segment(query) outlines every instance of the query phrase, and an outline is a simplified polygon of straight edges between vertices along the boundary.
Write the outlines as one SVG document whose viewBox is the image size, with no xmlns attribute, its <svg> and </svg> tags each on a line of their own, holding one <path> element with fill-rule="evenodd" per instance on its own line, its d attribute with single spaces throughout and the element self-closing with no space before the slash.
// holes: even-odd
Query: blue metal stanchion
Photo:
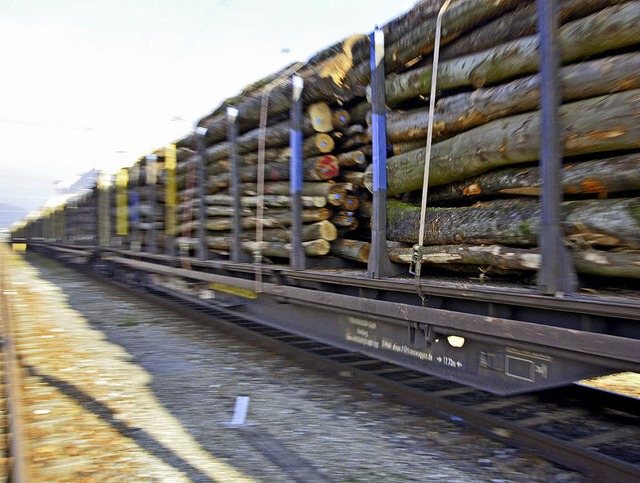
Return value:
<svg viewBox="0 0 640 483">
<path fill-rule="evenodd" d="M 242 241 L 242 222 L 241 211 L 242 207 L 241 202 L 242 192 L 240 172 L 240 160 L 237 151 L 237 146 L 236 141 L 238 133 L 237 119 L 239 110 L 234 107 L 228 107 L 226 112 L 227 116 L 227 139 L 229 146 L 229 158 L 231 162 L 230 193 L 233 198 L 232 233 L 232 237 L 230 249 L 230 261 L 238 263 L 251 261 L 250 255 L 242 251 L 241 243 Z"/>
<path fill-rule="evenodd" d="M 292 78 L 292 98 L 290 114 L 291 121 L 290 140 L 291 155 L 290 170 L 290 187 L 292 218 L 291 233 L 291 241 L 292 249 L 290 261 L 290 267 L 294 270 L 305 270 L 307 264 L 302 241 L 302 212 L 301 195 L 303 179 L 302 162 L 302 155 L 303 135 L 302 131 L 303 113 L 303 107 L 302 94 L 304 83 L 301 77 L 294 75 Z"/>
<path fill-rule="evenodd" d="M 373 278 L 382 278 L 391 277 L 407 271 L 405 267 L 393 264 L 389 259 L 386 236 L 386 196 L 387 188 L 386 165 L 386 121 L 384 59 L 384 41 L 383 32 L 377 27 L 371 35 L 371 72 L 372 125 L 373 169 L 373 205 L 371 249 L 368 264 L 368 275 Z"/>
<path fill-rule="evenodd" d="M 561 215 L 562 190 L 560 184 L 560 175 L 562 154 L 558 110 L 561 100 L 558 77 L 560 59 L 558 51 L 557 32 L 557 0 L 537 0 L 540 49 L 541 115 L 541 128 L 540 159 L 542 183 L 542 195 L 541 199 L 542 211 L 541 230 L 539 241 L 541 256 L 541 263 L 538 275 L 538 288 L 541 293 L 550 295 L 575 292 L 577 283 L 575 271 L 567 247 L 563 244 L 561 223 L 560 219 Z"/>
</svg>

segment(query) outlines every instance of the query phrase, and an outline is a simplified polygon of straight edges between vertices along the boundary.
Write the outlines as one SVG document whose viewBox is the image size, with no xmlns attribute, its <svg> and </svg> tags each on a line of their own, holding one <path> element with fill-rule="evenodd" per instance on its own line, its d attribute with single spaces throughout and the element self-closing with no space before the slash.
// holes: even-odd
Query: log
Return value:
<svg viewBox="0 0 640 483">
<path fill-rule="evenodd" d="M 445 45 L 462 34 L 514 8 L 522 0 L 499 0 L 488 2 L 481 0 L 468 0 L 464 2 L 454 2 L 444 14 L 442 24 L 442 44 Z M 435 42 L 436 16 L 432 16 L 419 23 L 395 41 L 387 44 L 385 59 L 385 72 L 391 72 L 419 57 L 432 52 Z M 354 89 L 368 83 L 370 76 L 370 69 L 366 63 L 362 63 L 347 73 L 346 85 Z"/>
<path fill-rule="evenodd" d="M 361 218 L 371 218 L 373 214 L 373 201 L 370 199 L 361 199 L 358 214 Z"/>
<path fill-rule="evenodd" d="M 290 258 L 291 245 L 287 243 L 275 241 L 264 241 L 260 244 L 254 241 L 244 241 L 240 243 L 244 252 L 253 253 L 260 251 L 263 256 L 270 256 L 284 258 Z M 330 245 L 328 241 L 324 240 L 311 240 L 302 242 L 306 256 L 322 256 L 329 253 Z M 215 250 L 229 250 L 231 245 L 231 237 L 207 237 L 207 243 L 209 248 Z"/>
<path fill-rule="evenodd" d="M 290 129 L 290 121 L 287 120 L 267 127 L 265 130 L 265 148 L 281 148 L 289 145 Z M 237 153 L 241 154 L 258 150 L 260 135 L 260 129 L 254 129 L 237 137 L 236 141 L 237 149 Z M 228 154 L 229 142 L 221 142 L 206 149 L 205 154 L 205 159 L 210 162 L 228 158 Z M 315 132 L 308 118 L 305 117 L 302 129 L 304 136 L 310 136 Z"/>
<path fill-rule="evenodd" d="M 321 102 L 320 102 L 309 105 L 307 114 L 314 130 L 320 133 L 328 133 L 334 129 L 333 118 L 333 114 L 328 104 Z"/>
<path fill-rule="evenodd" d="M 433 145 L 429 181 L 431 187 L 468 178 L 499 167 L 538 160 L 540 140 L 540 117 L 538 111 L 496 120 Z M 562 128 L 563 156 L 569 156 L 627 149 L 637 149 L 640 145 L 640 126 L 634 114 L 640 111 L 640 89 L 564 104 L 560 109 L 560 119 Z M 423 148 L 390 158 L 387 163 L 388 195 L 393 196 L 422 188 L 423 180 L 425 149 Z M 366 171 L 366 187 L 372 190 L 372 165 Z"/>
<path fill-rule="evenodd" d="M 266 195 L 261 199 L 266 207 L 287 207 L 291 206 L 291 197 L 286 195 Z M 234 197 L 227 194 L 218 194 L 206 196 L 206 204 L 211 205 L 232 206 Z M 320 208 L 326 206 L 327 202 L 327 198 L 320 196 L 301 196 L 301 202 L 303 207 L 311 207 Z M 241 199 L 241 205 L 245 207 L 256 207 L 260 199 L 256 196 L 243 196 Z"/>
<path fill-rule="evenodd" d="M 328 203 L 335 206 L 341 205 L 348 191 L 353 191 L 354 187 L 351 183 L 316 182 L 303 182 L 301 194 L 304 196 L 321 196 L 327 199 Z M 264 189 L 264 193 L 268 195 L 286 195 L 290 193 L 290 185 L 288 181 L 271 181 L 265 182 Z M 257 185 L 250 183 L 243 183 L 244 194 L 257 195 Z"/>
<path fill-rule="evenodd" d="M 485 88 L 439 99 L 436 104 L 433 139 L 450 136 L 496 119 L 523 112 L 537 110 L 540 100 L 539 75 L 522 78 L 493 88 Z M 640 77 L 636 73 L 640 71 L 640 53 L 634 52 L 563 67 L 560 71 L 560 84 L 562 88 L 562 96 L 565 102 L 599 96 L 611 93 L 640 88 Z M 387 120 L 387 140 L 392 143 L 396 143 L 426 138 L 428 122 L 428 108 L 421 108 L 409 111 L 397 111 L 389 113 Z"/>
<path fill-rule="evenodd" d="M 231 160 L 224 159 L 211 163 L 207 163 L 206 170 L 206 174 L 209 176 L 215 176 L 224 173 L 231 172 Z"/>
<path fill-rule="evenodd" d="M 363 132 L 357 132 L 348 134 L 344 133 L 340 140 L 339 147 L 338 145 L 339 151 L 344 152 L 354 150 L 358 150 L 362 145 L 370 144 L 372 140 L 371 136 L 363 126 L 358 125 L 354 125 L 349 127 L 352 128 L 357 127 Z"/>
<path fill-rule="evenodd" d="M 457 39 L 453 42 L 443 47 L 440 56 L 444 60 L 477 52 L 491 48 L 501 43 L 537 33 L 538 10 L 535 2 L 528 2 L 520 5 L 514 10 L 503 15 L 495 20 L 484 25 Z M 623 3 L 629 0 L 561 0 L 558 4 L 557 18 L 560 25 L 589 15 L 611 5 Z"/>
<path fill-rule="evenodd" d="M 451 208 L 428 208 L 425 218 L 425 245 L 470 244 L 493 244 L 523 246 L 535 246 L 538 242 L 541 214 L 539 201 L 531 199 L 517 200 L 501 200 L 476 204 L 471 207 Z M 581 245 L 619 246 L 637 249 L 640 245 L 640 198 L 573 201 L 562 203 L 562 223 L 565 239 Z M 387 239 L 416 244 L 420 219 L 420 207 L 391 200 L 387 202 Z"/>
<path fill-rule="evenodd" d="M 319 133 L 303 139 L 303 157 L 310 157 L 329 153 L 333 151 L 335 147 L 335 142 L 329 134 Z"/>
<path fill-rule="evenodd" d="M 351 171 L 343 170 L 340 174 L 340 180 L 345 182 L 350 183 L 357 187 L 364 188 L 365 186 L 366 173 L 359 171 Z"/>
<path fill-rule="evenodd" d="M 302 241 L 309 241 L 319 239 L 330 241 L 336 240 L 338 233 L 336 227 L 329 220 L 325 220 L 309 224 L 302 225 Z M 270 228 L 263 230 L 263 240 L 267 241 L 290 242 L 291 240 L 291 230 L 280 228 Z"/>
<path fill-rule="evenodd" d="M 242 247 L 244 251 L 251 253 L 259 252 L 264 256 L 286 258 L 290 258 L 292 250 L 292 246 L 288 243 L 270 242 L 242 242 Z M 321 239 L 319 240 L 306 241 L 302 243 L 304 251 L 307 256 L 313 257 L 327 255 L 330 249 L 330 243 L 326 240 Z"/>
<path fill-rule="evenodd" d="M 292 223 L 290 210 L 285 212 L 270 212 L 266 214 L 263 219 L 263 227 L 273 227 L 277 228 L 290 225 Z M 331 217 L 332 211 L 326 208 L 319 208 L 315 209 L 306 209 L 302 211 L 302 219 L 303 223 L 310 223 L 327 220 Z M 232 229 L 231 220 L 224 218 L 209 218 L 206 223 L 207 230 L 216 231 L 226 231 Z M 248 229 L 256 228 L 258 222 L 256 217 L 243 217 L 241 220 L 243 228 Z"/>
<path fill-rule="evenodd" d="M 349 116 L 352 123 L 357 124 L 364 124 L 367 119 L 367 115 L 371 108 L 370 102 L 361 102 L 357 104 L 349 110 Z"/>
<path fill-rule="evenodd" d="M 289 147 L 280 147 L 276 148 L 269 148 L 265 149 L 264 154 L 264 158 L 265 162 L 278 161 L 286 160 L 290 158 L 290 151 L 291 151 Z M 258 151 L 250 151 L 244 153 L 241 155 L 242 161 L 241 165 L 254 165 L 258 163 Z"/>
<path fill-rule="evenodd" d="M 539 270 L 540 264 L 540 255 L 538 249 L 527 249 L 508 247 L 497 245 L 440 245 L 424 247 L 422 263 L 434 265 L 445 268 L 449 265 L 473 265 L 483 268 L 483 273 L 490 273 L 495 268 L 500 270 L 533 271 Z M 578 273 L 608 277 L 640 279 L 640 251 L 618 252 L 588 249 L 574 249 L 569 252 Z M 413 252 L 412 248 L 406 248 L 395 247 L 389 249 L 390 260 L 396 263 L 411 264 Z"/>
<path fill-rule="evenodd" d="M 231 245 L 232 241 L 232 237 L 228 236 L 207 236 L 207 245 L 209 249 L 216 250 L 230 250 Z M 194 238 L 192 247 L 194 248 L 198 246 L 199 240 L 195 239 Z"/>
<path fill-rule="evenodd" d="M 360 206 L 360 198 L 355 196 L 347 195 L 344 199 L 343 203 L 340 206 L 342 210 L 350 212 L 354 212 L 358 210 Z"/>
<path fill-rule="evenodd" d="M 334 109 L 332 113 L 332 123 L 335 129 L 340 129 L 344 128 L 348 126 L 350 122 L 350 116 L 348 111 L 344 109 Z"/>
<path fill-rule="evenodd" d="M 226 216 L 230 217 L 234 215 L 235 211 L 233 207 L 229 206 L 210 206 L 206 208 L 206 213 L 208 217 L 215 217 Z M 255 216 L 255 212 L 247 208 L 241 208 L 241 216 Z"/>
<path fill-rule="evenodd" d="M 426 141 L 422 139 L 415 140 L 401 143 L 392 143 L 390 146 L 390 150 L 392 155 L 396 155 L 406 153 L 426 146 Z"/>
<path fill-rule="evenodd" d="M 303 159 L 303 179 L 307 181 L 321 181 L 334 178 L 339 174 L 339 168 L 335 156 L 325 155 L 316 157 Z M 264 174 L 265 180 L 288 180 L 290 175 L 290 167 L 288 162 L 278 162 L 265 164 Z M 229 186 L 230 178 L 230 173 L 223 173 L 223 174 L 207 178 L 207 194 L 213 194 Z M 257 179 L 257 170 L 255 166 L 241 167 L 240 174 L 243 182 L 255 182 Z"/>
<path fill-rule="evenodd" d="M 567 164 L 563 166 L 561 173 L 561 186 L 565 194 L 574 195 L 596 195 L 600 198 L 605 198 L 611 193 L 640 190 L 640 154 L 635 153 L 611 158 Z M 466 180 L 435 187 L 428 194 L 428 205 L 442 204 L 463 200 L 476 200 L 482 197 L 505 195 L 540 196 L 542 191 L 539 166 L 523 168 L 510 168 L 489 172 Z"/>
<path fill-rule="evenodd" d="M 472 86 L 478 88 L 512 78 L 538 72 L 539 66 L 538 36 L 534 35 L 506 43 L 489 50 L 441 62 L 438 69 L 438 91 L 444 91 L 456 88 Z M 558 32 L 558 43 L 563 64 L 569 64 L 589 57 L 635 45 L 640 37 L 640 2 L 631 1 L 625 4 L 609 7 L 582 19 L 571 22 L 560 28 Z M 410 99 L 429 94 L 431 81 L 431 66 L 424 66 L 390 78 L 385 83 L 387 105 L 393 106 Z"/>
<path fill-rule="evenodd" d="M 334 241 L 331 245 L 330 254 L 343 258 L 356 261 L 362 263 L 367 263 L 368 261 L 370 250 L 370 243 L 356 240 L 342 239 Z"/>
<path fill-rule="evenodd" d="M 352 212 L 344 211 L 340 211 L 329 220 L 338 228 L 342 228 L 350 230 L 357 230 L 359 223 L 357 218 Z"/>
<path fill-rule="evenodd" d="M 177 162 L 182 162 L 193 156 L 197 154 L 196 151 L 186 147 L 181 147 L 176 150 L 176 158 Z"/>
<path fill-rule="evenodd" d="M 346 168 L 365 169 L 368 163 L 366 158 L 364 154 L 361 150 L 355 150 L 336 155 L 337 161 L 340 168 Z"/>
<path fill-rule="evenodd" d="M 343 80 L 347 70 L 351 69 L 353 65 L 352 48 L 357 44 L 361 44 L 363 55 L 366 50 L 367 41 L 365 36 L 359 35 L 350 37 L 339 42 L 324 50 L 316 60 L 311 60 L 301 69 L 296 73 L 303 78 L 305 86 L 303 93 L 304 102 L 309 104 L 321 101 L 340 102 L 351 99 L 354 95 L 347 89 L 343 88 Z M 240 129 L 244 130 L 249 126 L 255 126 L 259 121 L 262 109 L 263 101 L 262 95 L 264 90 L 242 98 L 235 104 L 239 111 Z M 270 92 L 267 113 L 269 118 L 287 113 L 290 108 L 291 92 L 290 76 L 279 80 Z M 225 140 L 226 116 L 221 113 L 208 119 L 205 124 L 208 129 L 207 136 L 207 143 L 211 144 Z"/>
</svg>

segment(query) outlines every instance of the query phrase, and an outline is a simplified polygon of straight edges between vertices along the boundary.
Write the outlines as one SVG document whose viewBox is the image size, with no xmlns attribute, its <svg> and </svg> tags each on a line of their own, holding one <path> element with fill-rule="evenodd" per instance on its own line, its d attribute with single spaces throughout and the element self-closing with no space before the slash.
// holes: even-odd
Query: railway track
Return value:
<svg viewBox="0 0 640 483">
<path fill-rule="evenodd" d="M 241 315 L 211 301 L 204 301 L 157 286 L 146 286 L 146 295 L 156 302 L 209 322 L 216 321 L 216 325 L 252 341 L 303 361 L 305 366 L 349 376 L 360 383 L 374 386 L 417 407 L 429 409 L 500 441 L 532 450 L 548 460 L 584 474 L 593 481 L 640 482 L 640 406 L 637 399 L 618 394 L 577 385 L 530 394 L 510 397 L 501 397 L 371 358 L 361 353 L 348 351 L 265 325 Z"/>
</svg>

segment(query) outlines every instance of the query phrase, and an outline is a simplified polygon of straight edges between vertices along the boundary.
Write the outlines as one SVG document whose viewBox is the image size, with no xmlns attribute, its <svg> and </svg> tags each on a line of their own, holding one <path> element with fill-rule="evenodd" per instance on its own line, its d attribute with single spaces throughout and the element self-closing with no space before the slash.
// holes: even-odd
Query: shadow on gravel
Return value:
<svg viewBox="0 0 640 483">
<path fill-rule="evenodd" d="M 132 440 L 138 445 L 172 467 L 186 475 L 192 482 L 209 482 L 213 481 L 209 476 L 205 474 L 158 441 L 141 428 L 133 427 L 115 418 L 114 412 L 107 406 L 93 398 L 72 384 L 54 377 L 41 374 L 32 366 L 22 365 L 28 372 L 32 376 L 40 378 L 48 384 L 55 387 L 69 397 L 77 401 L 100 418 L 123 436 Z"/>
</svg>

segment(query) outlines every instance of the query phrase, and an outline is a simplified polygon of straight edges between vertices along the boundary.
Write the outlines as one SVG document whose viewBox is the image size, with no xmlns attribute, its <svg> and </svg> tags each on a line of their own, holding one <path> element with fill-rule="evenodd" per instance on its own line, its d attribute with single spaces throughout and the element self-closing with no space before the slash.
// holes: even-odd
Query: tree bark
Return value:
<svg viewBox="0 0 640 483">
<path fill-rule="evenodd" d="M 339 141 L 337 150 L 341 152 L 345 152 L 353 150 L 358 150 L 362 145 L 370 144 L 372 140 L 371 136 L 363 126 L 358 125 L 354 125 L 349 128 L 353 128 L 357 126 L 361 128 L 363 132 L 348 133 L 350 134 L 345 133 L 342 135 Z"/>
<path fill-rule="evenodd" d="M 539 75 L 522 78 L 496 87 L 481 89 L 439 99 L 436 104 L 433 135 L 434 139 L 450 136 L 496 119 L 523 112 L 535 110 L 539 107 L 540 97 Z M 640 53 L 634 52 L 563 67 L 560 71 L 560 82 L 564 102 L 572 101 L 640 88 Z M 387 140 L 391 143 L 397 143 L 419 139 L 426 139 L 428 123 L 428 108 L 420 108 L 409 111 L 397 111 L 389 113 L 387 117 Z"/>
<path fill-rule="evenodd" d="M 355 150 L 339 154 L 336 157 L 340 168 L 346 168 L 365 169 L 368 163 L 366 158 L 363 152 L 359 150 Z"/>
<path fill-rule="evenodd" d="M 304 196 L 321 196 L 327 199 L 328 203 L 334 206 L 338 206 L 342 204 L 345 197 L 349 191 L 353 191 L 354 187 L 351 183 L 316 182 L 303 182 L 301 194 Z M 263 192 L 267 195 L 288 195 L 290 192 L 290 183 L 287 181 L 270 181 L 265 183 Z M 243 183 L 244 194 L 257 195 L 257 186 L 252 183 Z"/>
<path fill-rule="evenodd" d="M 344 109 L 334 109 L 332 113 L 332 122 L 334 129 L 341 129 L 345 128 L 349 125 L 350 121 L 350 117 L 348 111 Z"/>
<path fill-rule="evenodd" d="M 453 42 L 443 47 L 440 56 L 444 60 L 477 52 L 491 48 L 501 43 L 537 33 L 538 10 L 534 0 L 520 5 L 514 10 L 503 15 L 495 20 L 484 25 L 457 39 Z M 558 21 L 560 25 L 586 16 L 612 5 L 623 3 L 629 0 L 563 0 L 558 3 Z"/>
<path fill-rule="evenodd" d="M 285 212 L 273 212 L 267 213 L 263 219 L 263 227 L 267 228 L 276 228 L 289 225 L 292 223 L 290 210 Z M 315 209 L 306 209 L 302 211 L 302 219 L 303 223 L 310 223 L 327 220 L 332 216 L 332 210 L 325 208 L 319 208 Z M 206 223 L 207 230 L 218 231 L 225 231 L 231 229 L 231 220 L 224 218 L 209 218 Z M 243 229 L 250 229 L 256 228 L 257 224 L 257 218 L 253 217 L 245 217 L 241 219 Z"/>
<path fill-rule="evenodd" d="M 368 113 L 371 109 L 370 102 L 364 101 L 357 104 L 349 110 L 349 114 L 351 122 L 355 124 L 363 124 L 366 122 Z"/>
<path fill-rule="evenodd" d="M 263 198 L 264 205 L 268 207 L 291 207 L 291 197 L 286 195 L 265 195 Z M 234 197 L 227 194 L 218 194 L 206 196 L 206 203 L 209 205 L 232 206 Z M 308 207 L 321 208 L 327 205 L 327 198 L 320 196 L 301 196 L 301 202 L 303 207 Z M 241 199 L 241 205 L 245 207 L 257 207 L 259 200 L 257 196 L 243 196 Z"/>
<path fill-rule="evenodd" d="M 325 220 L 314 223 L 302 225 L 302 237 L 303 241 L 310 241 L 318 239 L 323 239 L 329 241 L 336 240 L 338 232 L 335 226 L 329 220 Z M 291 230 L 283 228 L 270 228 L 263 230 L 263 240 L 268 241 L 287 242 L 291 242 Z M 250 239 L 254 233 L 248 233 Z"/>
<path fill-rule="evenodd" d="M 538 160 L 540 140 L 540 119 L 538 111 L 510 117 L 488 123 L 433 145 L 429 177 L 429 186 L 436 186 L 471 177 L 498 167 Z M 627 149 L 637 149 L 640 145 L 640 126 L 635 115 L 640 109 L 640 89 L 624 92 L 563 105 L 560 109 L 560 119 L 562 127 L 563 156 L 569 156 Z M 393 196 L 422 188 L 424 167 L 425 149 L 420 149 L 390 158 L 387 163 L 388 195 Z M 368 190 L 372 190 L 372 166 L 368 166 L 366 182 Z"/>
<path fill-rule="evenodd" d="M 289 145 L 290 133 L 290 121 L 287 120 L 267 127 L 265 130 L 265 148 L 281 148 Z M 237 153 L 242 154 L 258 150 L 260 135 L 260 129 L 254 129 L 236 138 Z M 205 152 L 205 159 L 210 162 L 228 158 L 228 154 L 229 143 L 224 141 L 207 148 Z M 303 134 L 308 137 L 315 132 L 308 118 L 305 118 L 303 124 Z"/>
<path fill-rule="evenodd" d="M 567 164 L 561 170 L 561 185 L 564 193 L 571 195 L 596 195 L 600 198 L 605 198 L 611 193 L 640 190 L 640 154 L 636 153 L 611 158 Z M 474 201 L 484 197 L 507 195 L 540 196 L 542 190 L 539 166 L 523 168 L 510 168 L 493 171 L 465 180 L 435 187 L 428 192 L 428 205 L 438 205 L 465 200 Z"/>
<path fill-rule="evenodd" d="M 335 142 L 330 135 L 323 133 L 319 133 L 303 139 L 303 157 L 309 157 L 323 154 L 327 154 L 333 151 L 335 147 Z"/>
<path fill-rule="evenodd" d="M 340 239 L 333 242 L 331 245 L 330 253 L 333 255 L 367 264 L 370 251 L 370 243 L 356 240 Z"/>
<path fill-rule="evenodd" d="M 538 242 L 541 212 L 539 203 L 534 200 L 500 200 L 459 208 L 428 208 L 425 219 L 425 245 L 468 244 L 494 244 L 524 246 L 535 246 Z M 562 203 L 562 225 L 565 239 L 581 245 L 620 246 L 631 248 L 640 248 L 640 198 L 576 201 Z M 417 242 L 420 219 L 420 207 L 389 200 L 387 204 L 387 236 L 389 240 L 411 243 Z"/>
<path fill-rule="evenodd" d="M 490 50 L 444 61 L 438 67 L 438 88 L 440 92 L 456 88 L 472 86 L 478 88 L 512 78 L 537 72 L 539 67 L 538 35 L 507 42 Z M 563 64 L 567 64 L 596 55 L 637 44 L 640 33 L 640 2 L 632 1 L 624 4 L 610 7 L 582 19 L 571 22 L 560 28 L 558 32 L 558 43 Z M 388 105 L 396 105 L 406 100 L 429 94 L 431 82 L 431 66 L 426 66 L 389 78 L 386 83 L 386 101 Z"/>
<path fill-rule="evenodd" d="M 338 228 L 344 228 L 350 230 L 354 230 L 358 228 L 359 223 L 357 217 L 351 212 L 344 211 L 340 211 L 329 220 Z"/>
<path fill-rule="evenodd" d="M 321 181 L 334 178 L 339 174 L 339 168 L 335 156 L 325 155 L 312 158 L 307 158 L 303 160 L 303 179 L 307 181 Z M 288 162 L 278 162 L 265 164 L 264 174 L 265 180 L 276 181 L 288 180 L 290 176 L 290 167 Z M 229 186 L 230 178 L 230 173 L 223 173 L 223 174 L 207 178 L 207 194 L 211 195 Z M 247 182 L 255 182 L 257 179 L 257 170 L 255 166 L 251 166 L 241 168 L 240 173 L 242 181 Z"/>
<path fill-rule="evenodd" d="M 365 179 L 366 173 L 359 171 L 351 171 L 343 170 L 340 174 L 340 179 L 345 182 L 350 183 L 357 187 L 361 188 L 365 188 Z"/>
<path fill-rule="evenodd" d="M 226 216 L 231 217 L 235 212 L 234 208 L 230 206 L 222 206 L 217 205 L 213 206 L 208 206 L 206 210 L 207 217 L 215 217 Z M 255 216 L 255 211 L 248 208 L 241 208 L 241 216 Z"/>
<path fill-rule="evenodd" d="M 290 158 L 290 147 L 279 147 L 277 148 L 269 148 L 265 149 L 265 154 L 264 158 L 265 162 L 269 162 L 287 160 Z M 240 155 L 242 159 L 241 165 L 254 165 L 258 163 L 258 151 L 249 151 Z"/>
<path fill-rule="evenodd" d="M 444 14 L 442 24 L 442 45 L 448 43 L 462 34 L 489 20 L 493 19 L 514 8 L 522 0 L 500 0 L 489 2 L 482 0 L 470 0 L 463 2 L 453 3 Z M 437 15 L 427 18 L 393 42 L 387 44 L 385 59 L 385 72 L 391 72 L 406 64 L 416 58 L 432 52 L 434 47 Z M 367 84 L 370 78 L 370 69 L 365 62 L 348 72 L 346 84 L 354 89 Z"/>
<path fill-rule="evenodd" d="M 434 265 L 445 268 L 451 265 L 471 265 L 483 268 L 483 273 L 491 274 L 493 268 L 502 271 L 538 271 L 540 266 L 540 255 L 538 249 L 525 249 L 493 245 L 439 245 L 424 247 L 422 263 Z M 639 279 L 640 275 L 640 251 L 621 252 L 587 249 L 572 249 L 570 254 L 577 272 L 585 274 L 609 277 Z M 396 263 L 411 264 L 413 249 L 396 247 L 389 249 L 389 258 Z"/>
<path fill-rule="evenodd" d="M 263 242 L 260 244 L 256 242 L 243 242 L 242 245 L 243 250 L 252 253 L 259 250 L 263 256 L 286 258 L 290 258 L 292 250 L 292 246 L 288 243 L 270 242 Z M 306 241 L 302 243 L 305 254 L 310 257 L 323 256 L 328 254 L 330 249 L 330 244 L 327 240 L 322 239 L 318 240 Z"/>
</svg>

